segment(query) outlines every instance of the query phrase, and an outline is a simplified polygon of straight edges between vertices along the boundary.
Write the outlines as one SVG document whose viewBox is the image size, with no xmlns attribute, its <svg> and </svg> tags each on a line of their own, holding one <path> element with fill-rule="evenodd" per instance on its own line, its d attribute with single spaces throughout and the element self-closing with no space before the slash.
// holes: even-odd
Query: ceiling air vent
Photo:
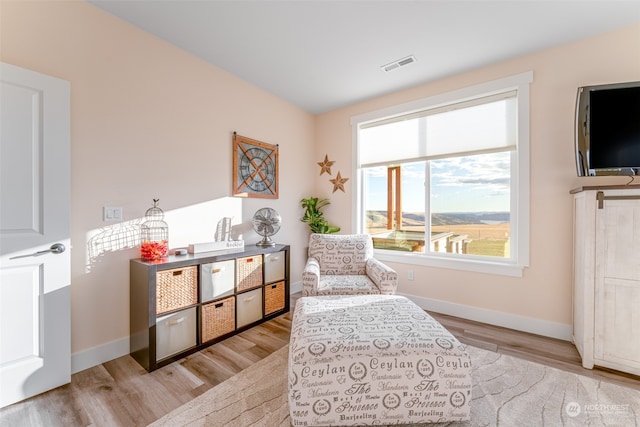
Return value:
<svg viewBox="0 0 640 427">
<path fill-rule="evenodd" d="M 383 71 L 388 72 L 413 63 L 416 61 L 415 57 L 412 55 L 395 61 L 388 64 L 384 65 L 381 67 Z"/>
</svg>

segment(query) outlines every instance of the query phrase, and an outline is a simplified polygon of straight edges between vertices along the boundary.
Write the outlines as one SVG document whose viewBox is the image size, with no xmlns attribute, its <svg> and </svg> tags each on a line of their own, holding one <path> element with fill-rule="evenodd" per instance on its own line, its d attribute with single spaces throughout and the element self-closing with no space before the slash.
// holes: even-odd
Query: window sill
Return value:
<svg viewBox="0 0 640 427">
<path fill-rule="evenodd" d="M 441 256 L 412 253 L 400 253 L 395 251 L 381 250 L 376 249 L 374 252 L 377 259 L 384 261 L 429 267 L 445 268 L 449 269 L 515 277 L 522 277 L 525 266 L 513 264 L 509 264 L 505 262 L 493 262 L 485 260 L 469 259 L 455 259 L 448 257 L 446 258 Z"/>
</svg>

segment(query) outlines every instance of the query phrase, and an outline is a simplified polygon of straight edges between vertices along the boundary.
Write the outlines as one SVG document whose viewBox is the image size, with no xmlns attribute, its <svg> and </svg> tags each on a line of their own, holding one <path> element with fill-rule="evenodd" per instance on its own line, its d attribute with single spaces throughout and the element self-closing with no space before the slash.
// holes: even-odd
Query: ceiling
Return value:
<svg viewBox="0 0 640 427">
<path fill-rule="evenodd" d="M 311 113 L 316 114 L 444 77 L 640 22 L 640 0 L 612 1 L 543 1 L 537 1 L 375 0 L 293 0 L 232 1 L 210 0 L 88 0 L 94 5 L 277 96 L 290 102 Z M 415 56 L 416 62 L 389 72 L 382 71 L 381 66 L 411 55 Z"/>
</svg>

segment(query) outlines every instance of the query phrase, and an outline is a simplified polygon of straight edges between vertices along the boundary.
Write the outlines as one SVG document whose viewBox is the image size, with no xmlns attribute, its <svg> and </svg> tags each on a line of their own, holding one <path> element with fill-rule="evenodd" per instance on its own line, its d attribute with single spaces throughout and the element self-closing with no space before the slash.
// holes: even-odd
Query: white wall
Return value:
<svg viewBox="0 0 640 427">
<path fill-rule="evenodd" d="M 323 114 L 317 117 L 316 158 L 321 159 L 326 154 L 335 162 L 336 170 L 348 171 L 352 164 L 350 117 L 531 70 L 535 74 L 531 88 L 531 121 L 530 142 L 531 192 L 530 265 L 519 278 L 394 263 L 400 277 L 399 292 L 412 296 L 425 308 L 570 340 L 572 289 L 572 199 L 568 191 L 579 186 L 611 183 L 624 184 L 629 178 L 577 178 L 574 157 L 574 113 L 577 88 L 584 85 L 640 80 L 640 26 L 637 25 L 461 74 Z M 350 180 L 345 187 L 346 192 L 331 193 L 332 188 L 324 175 L 316 179 L 317 192 L 331 197 L 332 204 L 327 217 L 348 232 L 351 223 L 354 181 Z M 408 269 L 414 270 L 415 280 L 407 281 Z"/>
<path fill-rule="evenodd" d="M 90 244 L 114 232 L 126 232 L 126 222 L 141 218 L 155 197 L 167 214 L 172 242 L 207 241 L 219 217 L 232 215 L 239 229 L 249 230 L 248 220 L 259 207 L 272 206 L 283 216 L 284 226 L 274 240 L 292 245 L 292 281 L 300 280 L 308 232 L 300 220 L 299 199 L 313 195 L 331 198 L 326 217 L 349 233 L 353 188 L 350 120 L 352 116 L 533 69 L 531 101 L 531 261 L 522 278 L 516 278 L 413 266 L 415 281 L 406 281 L 408 265 L 394 264 L 401 277 L 399 292 L 413 295 L 418 302 L 469 317 L 509 324 L 523 330 L 533 325 L 537 332 L 565 333 L 571 322 L 571 187 L 625 181 L 617 178 L 576 178 L 573 155 L 573 110 L 577 86 L 640 79 L 640 26 L 631 27 L 451 77 L 344 108 L 315 117 L 83 2 L 2 2 L 0 60 L 71 81 L 72 114 L 72 349 L 77 369 L 127 353 L 129 328 L 128 261 L 138 255 L 137 249 L 98 251 Z M 274 200 L 231 198 L 231 137 L 233 132 L 280 146 L 280 199 Z M 318 177 L 316 165 L 326 154 L 336 162 L 331 169 L 350 179 L 345 185 L 346 192 L 334 192 L 326 174 Z M 102 206 L 122 206 L 125 222 L 119 230 L 102 221 Z M 259 238 L 248 231 L 243 235 L 249 244 Z"/>
<path fill-rule="evenodd" d="M 224 216 L 232 216 L 248 245 L 260 240 L 251 229 L 249 221 L 257 209 L 266 206 L 275 208 L 283 217 L 283 227 L 273 240 L 292 245 L 292 278 L 299 280 L 308 236 L 306 226 L 299 221 L 302 211 L 298 201 L 313 191 L 314 172 L 304 160 L 313 158 L 314 122 L 313 116 L 84 2 L 2 2 L 0 60 L 71 81 L 71 131 L 72 195 L 71 218 L 72 262 L 72 348 L 75 370 L 127 353 L 129 329 L 129 259 L 139 257 L 138 250 L 107 246 L 111 239 L 128 235 L 130 222 L 139 220 L 157 197 L 166 213 L 172 247 L 212 240 L 217 221 Z M 232 135 L 235 130 L 241 135 L 280 146 L 280 199 L 232 199 Z M 123 207 L 125 223 L 115 225 L 102 220 L 102 206 Z"/>
</svg>

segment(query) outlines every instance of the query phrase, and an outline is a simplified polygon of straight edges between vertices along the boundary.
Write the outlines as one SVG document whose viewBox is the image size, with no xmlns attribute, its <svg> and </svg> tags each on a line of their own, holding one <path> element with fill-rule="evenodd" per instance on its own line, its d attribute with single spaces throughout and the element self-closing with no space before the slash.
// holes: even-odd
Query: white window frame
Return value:
<svg viewBox="0 0 640 427">
<path fill-rule="evenodd" d="M 530 85 L 533 80 L 533 72 L 529 71 L 438 95 L 351 117 L 352 133 L 352 175 L 355 179 L 355 191 L 352 200 L 352 209 L 356 214 L 352 219 L 352 229 L 364 233 L 364 226 L 362 219 L 363 176 L 358 166 L 359 162 L 358 134 L 360 126 L 364 124 L 466 101 L 484 96 L 517 90 L 517 148 L 512 152 L 511 175 L 511 199 L 511 211 L 512 239 L 515 243 L 511 248 L 513 256 L 509 259 L 497 259 L 451 256 L 429 253 L 412 253 L 389 250 L 375 249 L 376 258 L 384 261 L 478 272 L 518 277 L 522 276 L 524 268 L 529 266 L 529 229 L 530 169 L 529 165 L 530 153 L 529 144 L 530 122 Z"/>
</svg>

